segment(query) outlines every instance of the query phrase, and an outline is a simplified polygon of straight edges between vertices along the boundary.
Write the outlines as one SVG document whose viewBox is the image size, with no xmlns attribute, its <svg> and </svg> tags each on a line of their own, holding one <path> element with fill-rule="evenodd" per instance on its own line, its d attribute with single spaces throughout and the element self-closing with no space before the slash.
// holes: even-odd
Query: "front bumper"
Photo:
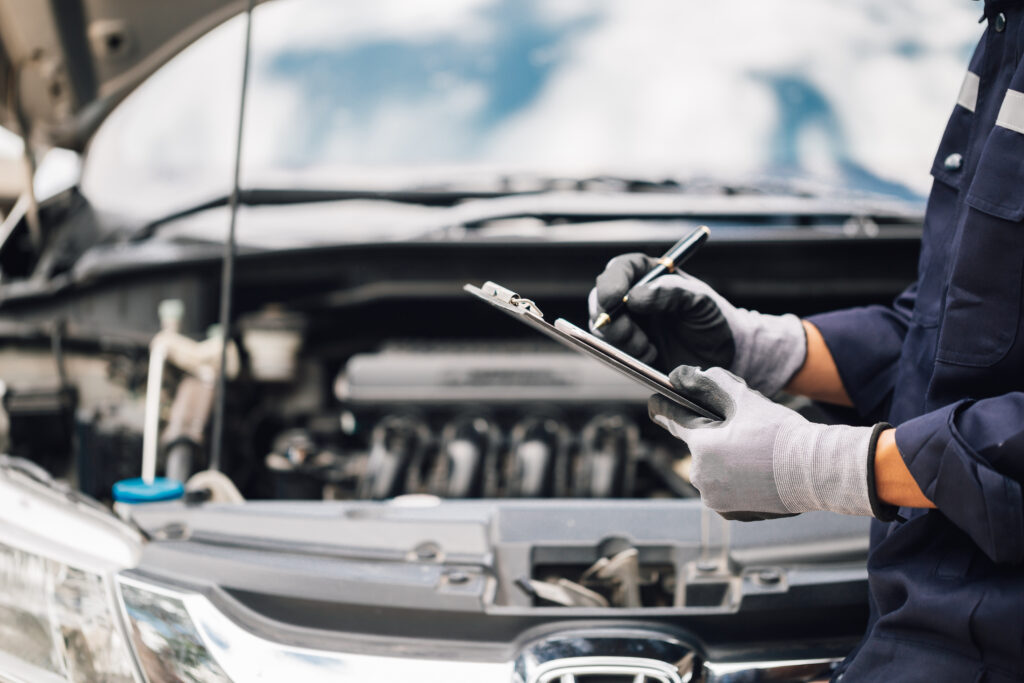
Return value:
<svg viewBox="0 0 1024 683">
<path fill-rule="evenodd" d="M 0 543 L 7 554 L 0 577 L 0 628 L 36 625 L 22 630 L 21 647 L 0 641 L 0 680 L 223 681 L 296 680 L 549 681 L 577 680 L 736 681 L 768 676 L 777 681 L 808 681 L 824 677 L 856 640 L 866 614 L 866 521 L 818 514 L 754 525 L 715 525 L 695 501 L 527 501 L 442 503 L 414 508 L 397 503 L 266 503 L 189 507 L 177 503 L 136 507 L 126 523 L 21 465 L 5 459 L 0 465 Z M 671 567 L 672 604 L 613 608 L 550 605 L 516 586 L 561 568 L 564 572 L 624 543 L 635 549 L 641 561 Z"/>
</svg>

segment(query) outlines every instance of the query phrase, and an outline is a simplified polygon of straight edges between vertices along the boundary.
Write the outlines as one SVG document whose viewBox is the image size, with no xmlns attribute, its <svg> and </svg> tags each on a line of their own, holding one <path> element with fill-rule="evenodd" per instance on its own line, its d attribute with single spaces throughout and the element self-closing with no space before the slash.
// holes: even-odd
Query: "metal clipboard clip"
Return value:
<svg viewBox="0 0 1024 683">
<path fill-rule="evenodd" d="M 515 292 L 496 283 L 487 280 L 480 288 L 481 291 L 508 305 L 515 307 L 524 312 L 532 315 L 540 319 L 544 318 L 543 313 L 533 301 L 520 296 Z"/>
</svg>

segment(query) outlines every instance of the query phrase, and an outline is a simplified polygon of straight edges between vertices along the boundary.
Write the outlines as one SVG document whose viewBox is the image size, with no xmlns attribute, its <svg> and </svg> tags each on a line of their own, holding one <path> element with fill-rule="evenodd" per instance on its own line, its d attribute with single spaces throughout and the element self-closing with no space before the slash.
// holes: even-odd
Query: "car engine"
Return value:
<svg viewBox="0 0 1024 683">
<path fill-rule="evenodd" d="M 368 500 L 420 494 L 456 499 L 535 498 L 677 498 L 697 495 L 688 481 L 686 449 L 646 418 L 647 390 L 593 360 L 571 352 L 480 304 L 461 291 L 461 285 L 494 276 L 536 296 L 548 312 L 582 323 L 592 277 L 612 255 L 631 249 L 658 249 L 644 243 L 573 245 L 574 267 L 564 270 L 565 244 L 470 244 L 454 254 L 449 244 L 286 253 L 242 259 L 236 288 L 239 312 L 230 346 L 224 429 L 225 472 L 246 499 Z M 200 263 L 140 278 L 132 262 L 128 284 L 103 271 L 92 278 L 97 283 L 43 305 L 11 298 L 1 331 L 0 377 L 4 377 L 2 438 L 11 454 L 27 457 L 95 498 L 109 501 L 113 482 L 139 475 L 146 449 L 155 453 L 155 472 L 183 481 L 208 467 L 219 343 L 215 326 L 216 272 L 209 263 Z M 835 260 L 815 257 L 832 245 L 810 241 L 802 245 L 722 239 L 702 253 L 703 275 L 741 303 L 766 310 L 837 307 L 849 301 L 886 300 L 904 276 L 881 261 L 877 273 L 862 275 L 857 292 L 840 287 L 850 277 Z M 895 260 L 915 244 L 900 235 L 889 246 Z M 831 419 L 812 405 L 796 405 L 815 419 Z M 167 356 L 154 379 L 153 355 Z M 449 273 L 430 265 L 435 258 L 445 259 Z M 771 277 L 775 267 L 787 270 L 786 281 Z M 847 249 L 870 247 L 852 240 Z"/>
<path fill-rule="evenodd" d="M 674 469 L 672 454 L 656 445 L 653 430 L 645 429 L 645 400 L 648 392 L 586 358 L 540 343 L 438 344 L 421 343 L 389 344 L 377 351 L 353 356 L 336 379 L 334 390 L 342 409 L 342 429 L 348 436 L 359 432 L 363 437 L 349 456 L 357 480 L 339 493 L 374 498 L 424 492 L 448 498 L 541 497 L 646 497 L 654 495 L 688 495 L 692 490 Z M 274 463 L 293 464 L 287 455 L 295 442 L 285 437 Z"/>
</svg>

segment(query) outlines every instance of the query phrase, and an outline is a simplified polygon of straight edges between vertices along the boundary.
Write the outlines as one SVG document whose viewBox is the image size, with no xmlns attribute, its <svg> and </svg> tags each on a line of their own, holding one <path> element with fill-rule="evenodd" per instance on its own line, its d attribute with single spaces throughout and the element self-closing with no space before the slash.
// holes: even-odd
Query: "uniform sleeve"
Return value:
<svg viewBox="0 0 1024 683">
<path fill-rule="evenodd" d="M 967 534 L 994 562 L 1018 564 L 1024 561 L 1024 502 L 1020 484 L 1024 476 L 1024 392 L 1015 392 L 992 398 L 975 401 L 962 401 L 906 422 L 895 430 L 896 443 L 911 473 L 923 492 L 943 514 Z"/>
<path fill-rule="evenodd" d="M 853 308 L 811 316 L 807 320 L 816 326 L 823 336 L 837 366 L 841 380 L 858 413 L 876 420 L 883 419 L 895 384 L 897 366 L 917 292 L 915 283 L 897 297 L 892 307 L 876 306 Z"/>
</svg>

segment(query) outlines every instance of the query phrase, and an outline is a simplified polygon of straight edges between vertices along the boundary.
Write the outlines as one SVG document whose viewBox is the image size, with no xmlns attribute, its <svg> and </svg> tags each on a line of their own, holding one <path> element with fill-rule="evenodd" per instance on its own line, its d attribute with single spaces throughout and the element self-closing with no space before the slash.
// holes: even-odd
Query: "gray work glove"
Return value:
<svg viewBox="0 0 1024 683">
<path fill-rule="evenodd" d="M 735 307 L 704 282 L 680 271 L 662 276 L 647 285 L 634 288 L 634 284 L 656 265 L 655 260 L 643 254 L 635 253 L 614 257 L 598 277 L 588 299 L 591 331 L 629 354 L 666 372 L 680 365 L 726 368 L 745 379 L 750 386 L 770 396 L 782 390 L 802 366 L 806 357 L 806 337 L 801 321 L 794 315 L 769 315 Z M 627 304 L 605 327 L 594 329 L 597 317 L 629 293 Z"/>
<path fill-rule="evenodd" d="M 721 422 L 700 417 L 657 394 L 648 401 L 651 419 L 688 445 L 692 458 L 690 477 L 706 505 L 727 518 L 747 521 L 791 515 L 813 510 L 826 510 L 846 514 L 884 516 L 884 506 L 878 502 L 874 489 L 874 455 L 878 434 L 887 424 L 873 428 L 813 424 L 797 413 L 748 388 L 742 380 L 719 367 L 705 371 L 683 365 L 671 373 L 671 382 L 682 394 L 724 416 Z"/>
</svg>

